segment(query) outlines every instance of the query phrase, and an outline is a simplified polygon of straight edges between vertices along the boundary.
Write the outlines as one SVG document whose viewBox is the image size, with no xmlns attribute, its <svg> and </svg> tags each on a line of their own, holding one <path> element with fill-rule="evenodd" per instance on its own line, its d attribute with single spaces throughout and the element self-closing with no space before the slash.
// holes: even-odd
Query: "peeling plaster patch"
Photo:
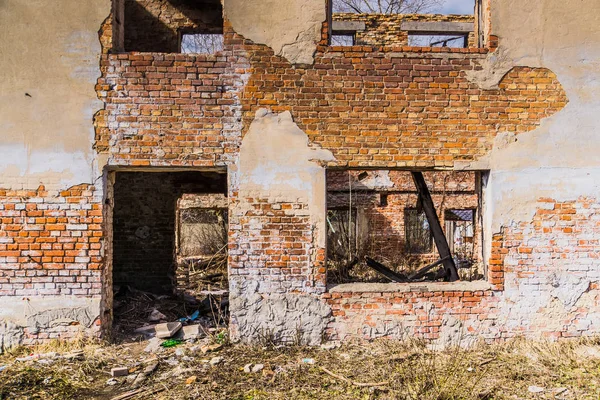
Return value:
<svg viewBox="0 0 600 400">
<path fill-rule="evenodd" d="M 569 309 L 573 307 L 581 297 L 590 287 L 590 281 L 567 272 L 568 273 L 553 273 L 550 277 L 550 284 L 554 289 L 552 291 L 552 295 L 561 301 L 565 308 Z"/>
<path fill-rule="evenodd" d="M 272 48 L 276 54 L 284 57 L 293 64 L 313 64 L 317 45 L 321 38 L 321 27 L 326 18 L 326 2 L 321 0 L 306 0 L 302 1 L 290 0 L 224 0 L 224 15 L 231 23 L 235 32 L 259 44 L 264 44 Z"/>
<path fill-rule="evenodd" d="M 335 160 L 331 152 L 311 145 L 308 137 L 293 121 L 291 113 L 287 111 L 280 114 L 273 114 L 264 109 L 260 109 L 242 141 L 237 171 L 231 169 L 233 186 L 239 187 L 240 198 L 251 197 L 276 199 L 280 202 L 299 202 L 308 204 L 312 223 L 319 228 L 314 231 L 318 246 L 324 246 L 326 239 L 325 219 L 326 195 L 325 168 L 320 164 Z"/>
<path fill-rule="evenodd" d="M 93 168 L 94 153 L 92 149 L 94 137 L 93 115 L 104 105 L 97 97 L 94 86 L 100 74 L 99 63 L 101 49 L 98 37 L 98 28 L 110 12 L 111 1 L 82 3 L 76 0 L 65 0 L 57 3 L 47 2 L 24 2 L 17 0 L 4 0 L 0 17 L 0 68 L 3 72 L 3 77 L 0 81 L 0 116 L 3 144 L 0 148 L 0 178 L 3 187 L 18 189 L 34 189 L 42 183 L 50 189 L 61 189 L 85 182 L 91 183 L 95 174 Z"/>
<path fill-rule="evenodd" d="M 359 182 L 355 187 L 374 189 L 388 189 L 394 187 L 394 183 L 389 176 L 389 170 L 379 170 L 368 172 L 368 177 Z"/>
<path fill-rule="evenodd" d="M 16 347 L 22 344 L 24 335 L 22 328 L 13 323 L 9 321 L 0 321 L 0 355 L 6 350 Z"/>
<path fill-rule="evenodd" d="M 331 308 L 317 297 L 293 293 L 262 295 L 258 293 L 258 281 L 245 280 L 231 283 L 231 302 L 230 307 L 233 330 L 232 335 L 234 340 L 248 342 L 259 342 L 272 339 L 275 343 L 294 343 L 299 340 L 301 344 L 316 345 L 322 342 L 325 329 L 331 317 Z"/>
<path fill-rule="evenodd" d="M 596 197 L 600 191 L 600 168 L 589 168 L 583 169 L 565 167 L 561 168 L 534 167 L 503 171 L 499 169 L 494 169 L 491 174 L 486 191 L 487 223 L 487 232 L 500 232 L 502 226 L 510 226 L 513 222 L 531 221 L 540 205 L 537 201 L 541 197 L 552 198 L 557 201 L 572 201 L 582 196 Z"/>
<path fill-rule="evenodd" d="M 27 316 L 27 327 L 30 329 L 32 333 L 37 333 L 46 329 L 58 326 L 66 326 L 74 324 L 79 324 L 86 328 L 90 328 L 95 318 L 93 317 L 88 307 L 79 307 L 77 308 L 63 308 L 47 310 L 33 314 Z"/>
</svg>

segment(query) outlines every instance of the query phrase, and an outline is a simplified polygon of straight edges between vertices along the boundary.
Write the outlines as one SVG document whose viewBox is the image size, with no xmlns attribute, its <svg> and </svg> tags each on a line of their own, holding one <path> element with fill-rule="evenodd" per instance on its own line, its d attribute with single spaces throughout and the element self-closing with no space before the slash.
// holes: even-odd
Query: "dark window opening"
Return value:
<svg viewBox="0 0 600 400">
<path fill-rule="evenodd" d="M 185 53 L 200 53 L 211 54 L 223 48 L 223 12 L 220 0 L 173 0 L 165 1 L 127 0 L 118 0 L 124 2 L 124 20 L 123 24 L 124 34 L 124 51 L 176 53 L 181 51 Z"/>
<path fill-rule="evenodd" d="M 473 171 L 429 171 L 422 174 L 428 188 L 430 200 L 421 199 L 422 186 L 418 189 L 412 172 L 399 170 L 327 170 L 327 271 L 329 284 L 352 282 L 389 282 L 390 278 L 367 262 L 367 258 L 374 260 L 396 273 L 407 277 L 407 281 L 438 281 L 446 277 L 439 275 L 446 270 L 439 254 L 449 251 L 461 280 L 481 279 L 484 274 L 480 222 L 477 211 L 480 206 L 481 180 L 478 173 Z M 437 214 L 440 231 L 444 232 L 448 246 L 439 251 L 433 236 L 434 232 L 424 210 L 433 207 Z M 421 274 L 416 273 L 435 263 L 431 270 Z"/>
<path fill-rule="evenodd" d="M 114 184 L 111 188 L 112 220 L 112 264 L 114 336 L 117 340 L 134 338 L 144 334 L 134 331 L 147 324 L 176 321 L 198 311 L 201 317 L 219 309 L 222 300 L 226 300 L 227 278 L 227 201 L 226 196 L 227 178 L 225 173 L 189 171 L 185 172 L 115 172 Z M 225 309 L 220 317 L 226 318 Z M 214 321 L 218 326 L 224 321 Z"/>
</svg>

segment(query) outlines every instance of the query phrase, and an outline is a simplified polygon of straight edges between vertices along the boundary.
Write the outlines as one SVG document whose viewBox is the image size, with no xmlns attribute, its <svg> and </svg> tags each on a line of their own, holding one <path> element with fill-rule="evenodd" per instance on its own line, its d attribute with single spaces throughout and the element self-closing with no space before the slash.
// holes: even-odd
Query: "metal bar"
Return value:
<svg viewBox="0 0 600 400">
<path fill-rule="evenodd" d="M 459 279 L 458 273 L 453 259 L 451 255 L 450 249 L 436 212 L 430 193 L 422 173 L 420 172 L 412 172 L 412 177 L 420 197 L 430 228 L 432 232 L 437 249 L 441 260 L 442 258 L 448 281 L 455 281 Z"/>
<path fill-rule="evenodd" d="M 440 259 L 435 262 L 424 267 L 417 271 L 413 274 L 409 276 L 409 279 L 412 280 L 419 279 L 423 277 L 424 275 L 437 266 L 444 263 L 443 262 L 446 260 Z"/>
<path fill-rule="evenodd" d="M 397 273 L 398 272 L 393 271 L 382 264 L 368 257 L 364 257 L 368 266 L 386 277 L 391 280 L 397 282 L 401 283 L 405 283 L 409 281 L 409 280 L 405 275 Z"/>
</svg>

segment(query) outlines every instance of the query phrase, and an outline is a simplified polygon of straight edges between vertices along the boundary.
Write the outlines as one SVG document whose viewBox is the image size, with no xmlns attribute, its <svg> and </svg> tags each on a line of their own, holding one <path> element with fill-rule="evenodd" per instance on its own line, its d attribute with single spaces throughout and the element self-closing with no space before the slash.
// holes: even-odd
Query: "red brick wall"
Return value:
<svg viewBox="0 0 600 400">
<path fill-rule="evenodd" d="M 325 290 L 324 248 L 315 252 L 314 244 L 313 229 L 307 204 L 294 203 L 273 203 L 270 199 L 242 198 L 244 206 L 239 207 L 239 200 L 234 198 L 230 204 L 230 211 L 229 254 L 230 276 L 245 276 L 259 281 L 259 292 L 315 292 L 319 293 Z"/>
<path fill-rule="evenodd" d="M 473 335 L 476 329 L 493 324 L 498 317 L 498 299 L 492 291 L 478 290 L 474 291 L 454 289 L 430 291 L 425 290 L 384 292 L 368 292 L 328 293 L 322 297 L 332 307 L 333 321 L 328 325 L 327 336 L 334 340 L 342 340 L 352 338 L 361 338 L 370 339 L 381 337 L 404 339 L 421 338 L 428 340 L 438 340 L 442 338 L 442 331 L 455 320 L 464 325 L 455 328 L 454 338 L 459 340 Z M 490 333 L 483 330 L 477 333 L 483 337 L 495 338 Z"/>
<path fill-rule="evenodd" d="M 80 185 L 60 192 L 48 191 L 42 186 L 35 190 L 12 190 L 0 189 L 0 281 L 0 296 L 10 296 L 67 295 L 98 296 L 101 292 L 101 270 L 103 263 L 101 252 L 102 225 L 102 206 L 92 185 Z"/>
<path fill-rule="evenodd" d="M 499 132 L 521 133 L 534 129 L 542 118 L 553 114 L 566 104 L 566 96 L 554 74 L 545 69 L 517 68 L 511 71 L 496 90 L 482 90 L 467 80 L 466 72 L 480 68 L 478 56 L 466 56 L 458 58 L 395 56 L 390 53 L 367 47 L 322 48 L 317 54 L 314 67 L 294 68 L 267 48 L 256 46 L 250 49 L 252 74 L 243 96 L 246 126 L 252 121 L 254 111 L 260 107 L 269 107 L 275 111 L 290 110 L 298 124 L 309 136 L 311 142 L 331 150 L 337 159 L 336 166 L 369 167 L 453 167 L 455 162 L 476 160 L 489 152 L 495 135 Z"/>
</svg>

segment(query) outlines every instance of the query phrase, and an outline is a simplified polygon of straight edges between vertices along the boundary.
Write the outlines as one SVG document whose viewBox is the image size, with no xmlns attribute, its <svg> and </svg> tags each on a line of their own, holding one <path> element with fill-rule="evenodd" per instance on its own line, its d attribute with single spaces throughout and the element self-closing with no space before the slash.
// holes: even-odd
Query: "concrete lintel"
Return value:
<svg viewBox="0 0 600 400">
<path fill-rule="evenodd" d="M 334 33 L 339 32 L 350 32 L 363 31 L 367 28 L 364 21 L 333 21 L 332 26 L 332 30 Z"/>
<path fill-rule="evenodd" d="M 400 28 L 404 31 L 419 33 L 451 34 L 456 33 L 468 33 L 474 31 L 474 22 L 460 22 L 438 21 L 403 21 Z"/>
<path fill-rule="evenodd" d="M 385 54 L 386 58 L 414 58 L 427 59 L 431 58 L 458 59 L 485 59 L 487 56 L 487 54 L 472 53 L 467 53 L 433 52 L 429 53 L 411 52 L 391 52 Z"/>
<path fill-rule="evenodd" d="M 492 286 L 487 281 L 457 281 L 455 282 L 429 282 L 407 283 L 352 283 L 335 285 L 328 288 L 329 293 L 372 293 L 376 292 L 383 293 L 396 292 L 394 293 L 417 292 L 438 292 L 461 291 L 484 291 L 491 290 Z"/>
</svg>

